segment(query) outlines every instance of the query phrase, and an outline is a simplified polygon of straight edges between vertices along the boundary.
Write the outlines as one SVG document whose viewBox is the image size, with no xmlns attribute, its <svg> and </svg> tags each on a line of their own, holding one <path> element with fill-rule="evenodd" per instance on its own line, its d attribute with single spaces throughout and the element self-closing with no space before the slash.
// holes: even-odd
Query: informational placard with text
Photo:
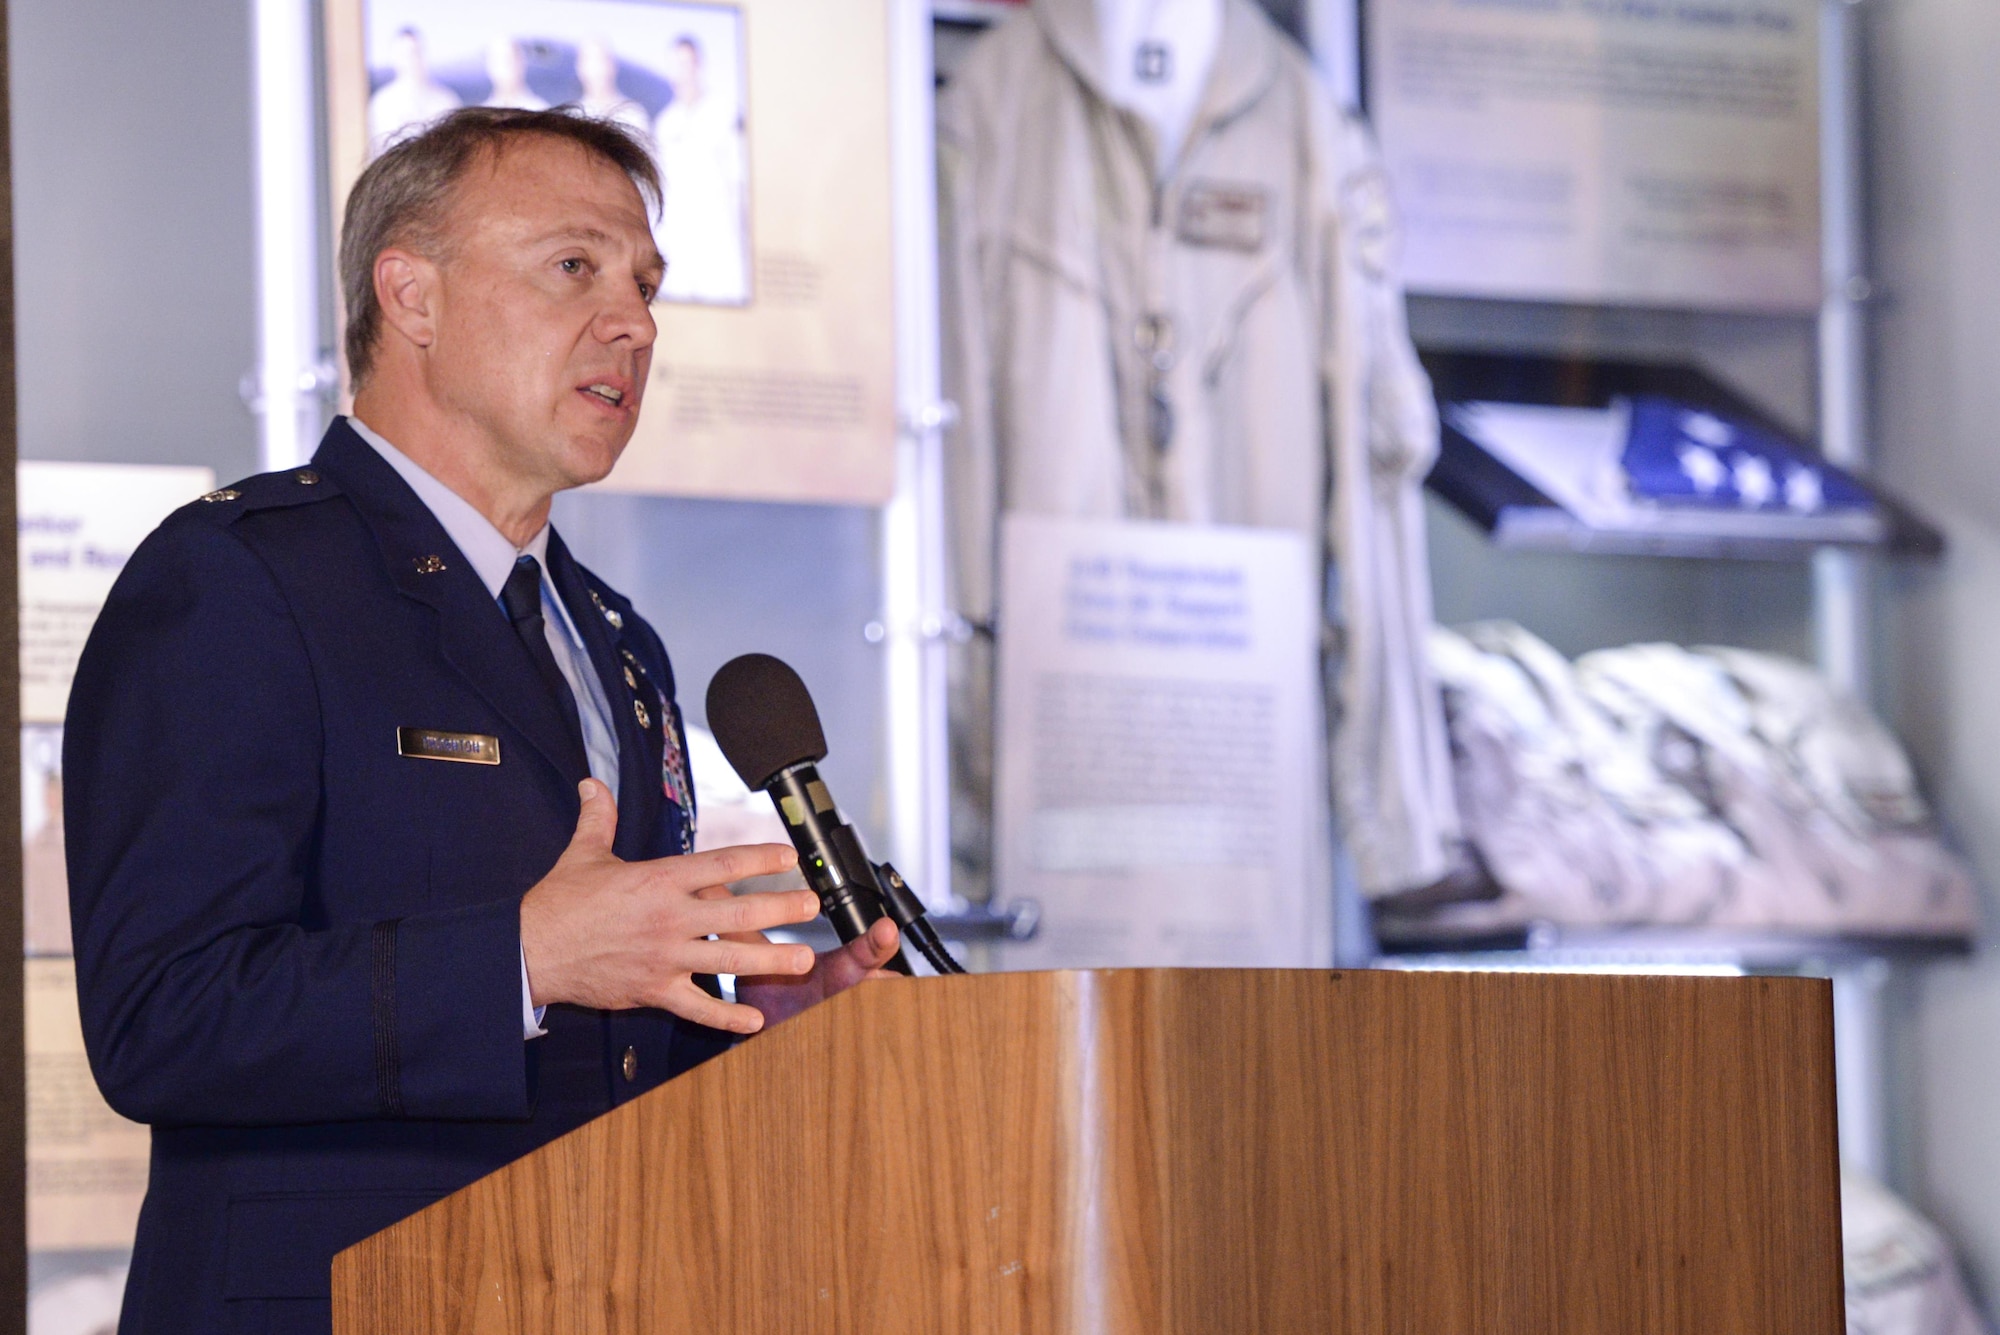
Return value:
<svg viewBox="0 0 2000 1335">
<path fill-rule="evenodd" d="M 1330 949 L 1323 786 L 1323 732 L 1317 687 L 1319 638 L 1313 556 L 1299 536 L 1279 531 L 1147 523 L 1087 522 L 1014 515 L 1004 520 L 996 725 L 996 886 L 1002 899 L 1034 898 L 1043 906 L 1039 938 L 1007 952 L 1005 965 L 1024 968 L 1205 965 L 1281 966 L 1323 963 Z"/>
<path fill-rule="evenodd" d="M 1782 312 L 1814 312 L 1821 301 L 1818 4 L 1804 0 L 1370 0 L 1365 27 L 1368 105 L 1394 185 L 1405 237 L 1404 275 L 1411 290 L 1444 295 Z"/>
</svg>

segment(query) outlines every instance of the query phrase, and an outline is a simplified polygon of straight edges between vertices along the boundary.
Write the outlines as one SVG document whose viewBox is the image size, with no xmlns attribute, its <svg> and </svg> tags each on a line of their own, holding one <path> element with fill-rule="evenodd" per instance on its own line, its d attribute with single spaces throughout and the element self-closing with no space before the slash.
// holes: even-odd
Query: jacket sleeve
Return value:
<svg viewBox="0 0 2000 1335">
<path fill-rule="evenodd" d="M 321 904 L 370 900 L 310 881 L 320 812 L 323 722 L 307 647 L 276 581 L 248 544 L 222 523 L 183 511 L 140 547 L 122 574 L 89 639 L 73 685 L 64 746 L 65 819 L 81 1013 L 91 1068 L 112 1107 L 130 1119 L 157 1124 L 266 1125 L 393 1117 L 518 1118 L 529 1114 L 527 1057 L 520 1027 L 519 898 L 380 921 L 328 921 Z"/>
<path fill-rule="evenodd" d="M 1321 197 L 1325 275 L 1323 365 L 1334 480 L 1330 528 L 1338 589 L 1337 658 L 1329 701 L 1331 768 L 1342 831 L 1365 894 L 1383 895 L 1433 884 L 1446 874 L 1459 830 L 1441 698 L 1426 652 L 1432 605 L 1421 487 L 1438 451 L 1439 426 L 1430 384 L 1410 340 L 1396 258 L 1395 219 L 1387 179 L 1364 129 L 1352 120 L 1337 122 L 1324 106 Z"/>
</svg>

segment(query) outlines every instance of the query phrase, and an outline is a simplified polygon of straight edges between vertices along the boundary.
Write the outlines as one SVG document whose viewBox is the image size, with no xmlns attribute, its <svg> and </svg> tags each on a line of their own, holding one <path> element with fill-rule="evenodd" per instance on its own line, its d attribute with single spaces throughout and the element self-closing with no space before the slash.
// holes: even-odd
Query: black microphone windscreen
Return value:
<svg viewBox="0 0 2000 1335">
<path fill-rule="evenodd" d="M 817 763 L 827 752 L 823 729 L 810 694 L 797 673 L 780 659 L 764 654 L 745 654 L 723 665 L 711 680 L 706 697 L 707 723 L 721 750 L 744 782 L 752 789 L 761 789 L 783 769 L 804 762 Z"/>
</svg>

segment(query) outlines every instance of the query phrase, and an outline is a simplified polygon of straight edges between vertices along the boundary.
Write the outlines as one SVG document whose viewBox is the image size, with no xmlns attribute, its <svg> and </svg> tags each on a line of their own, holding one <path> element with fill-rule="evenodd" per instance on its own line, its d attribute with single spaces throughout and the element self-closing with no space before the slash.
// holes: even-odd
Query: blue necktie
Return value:
<svg viewBox="0 0 2000 1335">
<path fill-rule="evenodd" d="M 589 774 L 577 703 L 568 683 L 558 667 L 548 641 L 542 608 L 541 567 L 533 555 L 519 556 L 502 590 L 500 601 L 526 651 L 555 700 L 573 747 L 572 759 L 580 776 Z"/>
</svg>

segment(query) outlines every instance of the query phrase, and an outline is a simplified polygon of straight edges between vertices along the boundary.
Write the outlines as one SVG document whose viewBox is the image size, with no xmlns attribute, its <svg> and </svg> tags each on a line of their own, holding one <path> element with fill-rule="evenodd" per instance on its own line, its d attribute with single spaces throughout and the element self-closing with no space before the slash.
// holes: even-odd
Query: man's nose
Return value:
<svg viewBox="0 0 2000 1335">
<path fill-rule="evenodd" d="M 651 307 L 639 294 L 636 287 L 622 296 L 614 296 L 600 313 L 596 323 L 597 336 L 605 343 L 628 341 L 641 348 L 648 347 L 655 341 L 657 330 Z"/>
</svg>

